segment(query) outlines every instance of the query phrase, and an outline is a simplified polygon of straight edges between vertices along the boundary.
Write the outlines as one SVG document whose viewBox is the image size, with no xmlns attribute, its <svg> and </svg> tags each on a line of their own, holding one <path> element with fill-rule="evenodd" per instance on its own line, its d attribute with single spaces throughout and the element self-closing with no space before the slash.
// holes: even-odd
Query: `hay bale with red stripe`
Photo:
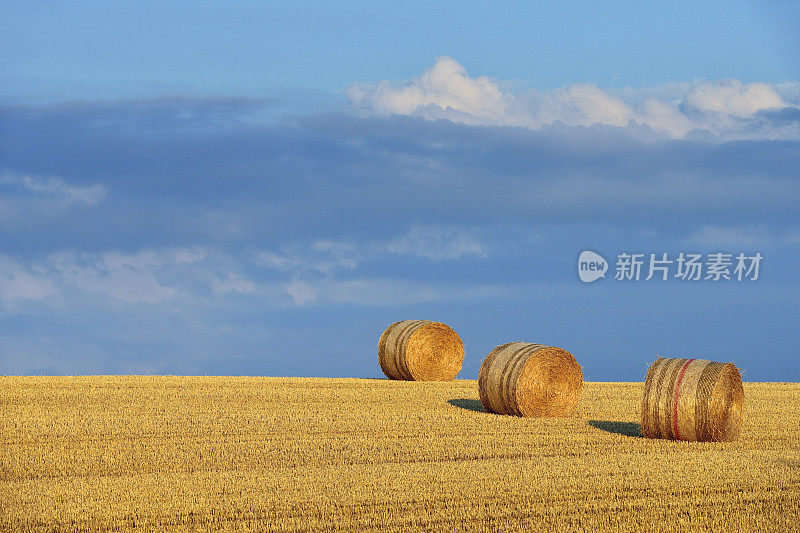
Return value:
<svg viewBox="0 0 800 533">
<path fill-rule="evenodd" d="M 741 427 L 744 398 L 744 392 L 740 373 L 735 365 L 700 359 L 670 358 L 660 358 L 650 366 L 647 376 L 642 403 L 641 418 L 642 435 L 646 437 L 694 441 L 733 441 L 738 437 Z"/>
<path fill-rule="evenodd" d="M 379 362 L 382 370 L 388 378 L 396 380 L 419 381 L 452 381 L 461 369 L 464 357 L 464 350 L 462 341 L 458 334 L 446 324 L 427 320 L 405 320 L 390 324 L 380 338 L 378 348 Z"/>
<path fill-rule="evenodd" d="M 574 411 L 583 387 L 583 376 L 581 368 L 572 354 L 560 348 L 516 341 L 498 346 L 488 354 L 480 368 L 478 380 L 480 400 L 485 410 L 492 413 L 530 417 L 554 417 L 567 416 Z"/>
</svg>

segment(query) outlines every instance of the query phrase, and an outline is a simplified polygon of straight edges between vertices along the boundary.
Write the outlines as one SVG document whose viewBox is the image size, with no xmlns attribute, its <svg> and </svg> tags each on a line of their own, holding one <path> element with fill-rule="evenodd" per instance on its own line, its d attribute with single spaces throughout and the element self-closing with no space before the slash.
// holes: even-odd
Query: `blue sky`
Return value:
<svg viewBox="0 0 800 533">
<path fill-rule="evenodd" d="M 468 352 L 461 378 L 475 378 L 483 356 L 498 344 L 518 339 L 560 346 L 576 354 L 588 380 L 641 380 L 657 354 L 735 361 L 748 380 L 800 381 L 797 326 L 800 313 L 800 68 L 797 8 L 792 2 L 655 3 L 405 4 L 346 3 L 335 8 L 299 2 L 106 3 L 51 4 L 7 1 L 0 9 L 0 374 L 164 373 L 380 377 L 375 345 L 386 324 L 411 317 L 446 321 L 462 335 Z M 621 253 L 763 254 L 758 280 L 614 280 L 615 261 Z M 611 264 L 606 278 L 585 285 L 577 275 L 577 257 L 585 249 L 600 252 Z"/>
</svg>

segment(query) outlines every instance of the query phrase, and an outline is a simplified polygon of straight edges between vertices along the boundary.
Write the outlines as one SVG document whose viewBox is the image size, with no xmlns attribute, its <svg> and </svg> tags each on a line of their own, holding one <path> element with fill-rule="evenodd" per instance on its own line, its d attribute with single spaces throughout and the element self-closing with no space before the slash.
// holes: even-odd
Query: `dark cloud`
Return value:
<svg viewBox="0 0 800 533">
<path fill-rule="evenodd" d="M 273 243 L 322 235 L 390 236 L 417 222 L 440 224 L 563 224 L 577 221 L 662 227 L 761 222 L 780 224 L 793 215 L 800 193 L 800 184 L 793 169 L 800 168 L 800 143 L 789 141 L 700 142 L 687 140 L 643 142 L 643 125 L 626 128 L 553 125 L 534 131 L 522 128 L 475 126 L 397 116 L 370 118 L 333 114 L 287 117 L 277 123 L 258 120 L 258 113 L 268 102 L 244 99 L 161 99 L 152 101 L 82 102 L 42 107 L 7 106 L 0 108 L 1 170 L 12 175 L 54 176 L 76 186 L 102 186 L 108 189 L 108 198 L 94 206 L 14 220 L 4 224 L 3 239 L 10 244 L 22 233 L 27 247 L 77 246 L 132 247 L 208 243 L 232 245 Z M 780 121 L 792 115 L 783 110 Z"/>
<path fill-rule="evenodd" d="M 766 110 L 758 112 L 758 118 L 762 119 L 765 123 L 771 124 L 777 126 L 782 126 L 789 125 L 800 126 L 800 108 L 794 107 L 786 107 L 778 110 Z"/>
<path fill-rule="evenodd" d="M 251 99 L 180 99 L 0 107 L 0 372 L 147 372 L 378 376 L 373 347 L 383 326 L 400 318 L 425 317 L 454 322 L 470 345 L 465 377 L 474 377 L 482 355 L 504 340 L 542 341 L 572 348 L 593 379 L 642 379 L 635 365 L 660 351 L 729 359 L 770 350 L 788 361 L 791 343 L 772 333 L 796 320 L 800 224 L 796 211 L 800 196 L 800 141 L 659 140 L 647 126 L 569 126 L 558 123 L 538 129 L 469 125 L 402 116 L 366 117 L 337 113 L 263 118 L 271 103 Z M 574 272 L 577 254 L 588 247 L 613 258 L 618 252 L 739 251 L 764 251 L 764 278 L 752 286 L 666 283 L 580 285 Z M 759 120 L 791 126 L 795 116 L 787 111 L 762 113 Z M 780 315 L 775 327 L 762 328 L 763 316 Z M 759 379 L 776 375 L 766 366 Z"/>
</svg>

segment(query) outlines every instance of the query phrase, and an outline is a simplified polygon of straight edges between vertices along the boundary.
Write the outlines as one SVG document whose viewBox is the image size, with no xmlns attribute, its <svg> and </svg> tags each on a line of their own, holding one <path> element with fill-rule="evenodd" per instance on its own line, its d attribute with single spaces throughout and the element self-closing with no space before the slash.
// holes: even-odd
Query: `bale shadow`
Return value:
<svg viewBox="0 0 800 533">
<path fill-rule="evenodd" d="M 447 402 L 452 405 L 460 408 L 482 413 L 486 412 L 483 407 L 480 401 L 473 399 L 460 398 L 458 399 L 451 399 Z"/>
<path fill-rule="evenodd" d="M 614 421 L 591 420 L 587 423 L 596 428 L 608 432 L 633 437 L 641 437 L 641 427 L 639 423 Z"/>
</svg>

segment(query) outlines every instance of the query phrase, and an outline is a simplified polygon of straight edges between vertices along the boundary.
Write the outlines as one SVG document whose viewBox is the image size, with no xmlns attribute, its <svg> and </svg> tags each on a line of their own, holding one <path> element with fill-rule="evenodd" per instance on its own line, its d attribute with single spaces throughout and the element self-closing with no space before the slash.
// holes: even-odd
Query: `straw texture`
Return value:
<svg viewBox="0 0 800 533">
<path fill-rule="evenodd" d="M 458 334 L 446 324 L 425 320 L 406 320 L 393 323 L 384 332 L 380 338 L 378 348 L 379 362 L 382 370 L 389 379 L 415 381 L 452 381 L 460 370 L 463 362 L 464 350 L 462 341 Z"/>
<path fill-rule="evenodd" d="M 487 412 L 528 417 L 551 417 L 566 416 L 573 412 L 583 387 L 583 376 L 581 368 L 572 354 L 560 348 L 521 342 L 499 345 L 486 357 L 480 369 L 478 380 L 480 401 Z"/>
<path fill-rule="evenodd" d="M 660 358 L 650 366 L 646 380 L 642 403 L 641 420 L 642 433 L 644 437 L 697 441 L 733 441 L 739 436 L 742 419 L 744 392 L 740 374 L 735 365 L 700 359 L 670 358 Z"/>
</svg>

